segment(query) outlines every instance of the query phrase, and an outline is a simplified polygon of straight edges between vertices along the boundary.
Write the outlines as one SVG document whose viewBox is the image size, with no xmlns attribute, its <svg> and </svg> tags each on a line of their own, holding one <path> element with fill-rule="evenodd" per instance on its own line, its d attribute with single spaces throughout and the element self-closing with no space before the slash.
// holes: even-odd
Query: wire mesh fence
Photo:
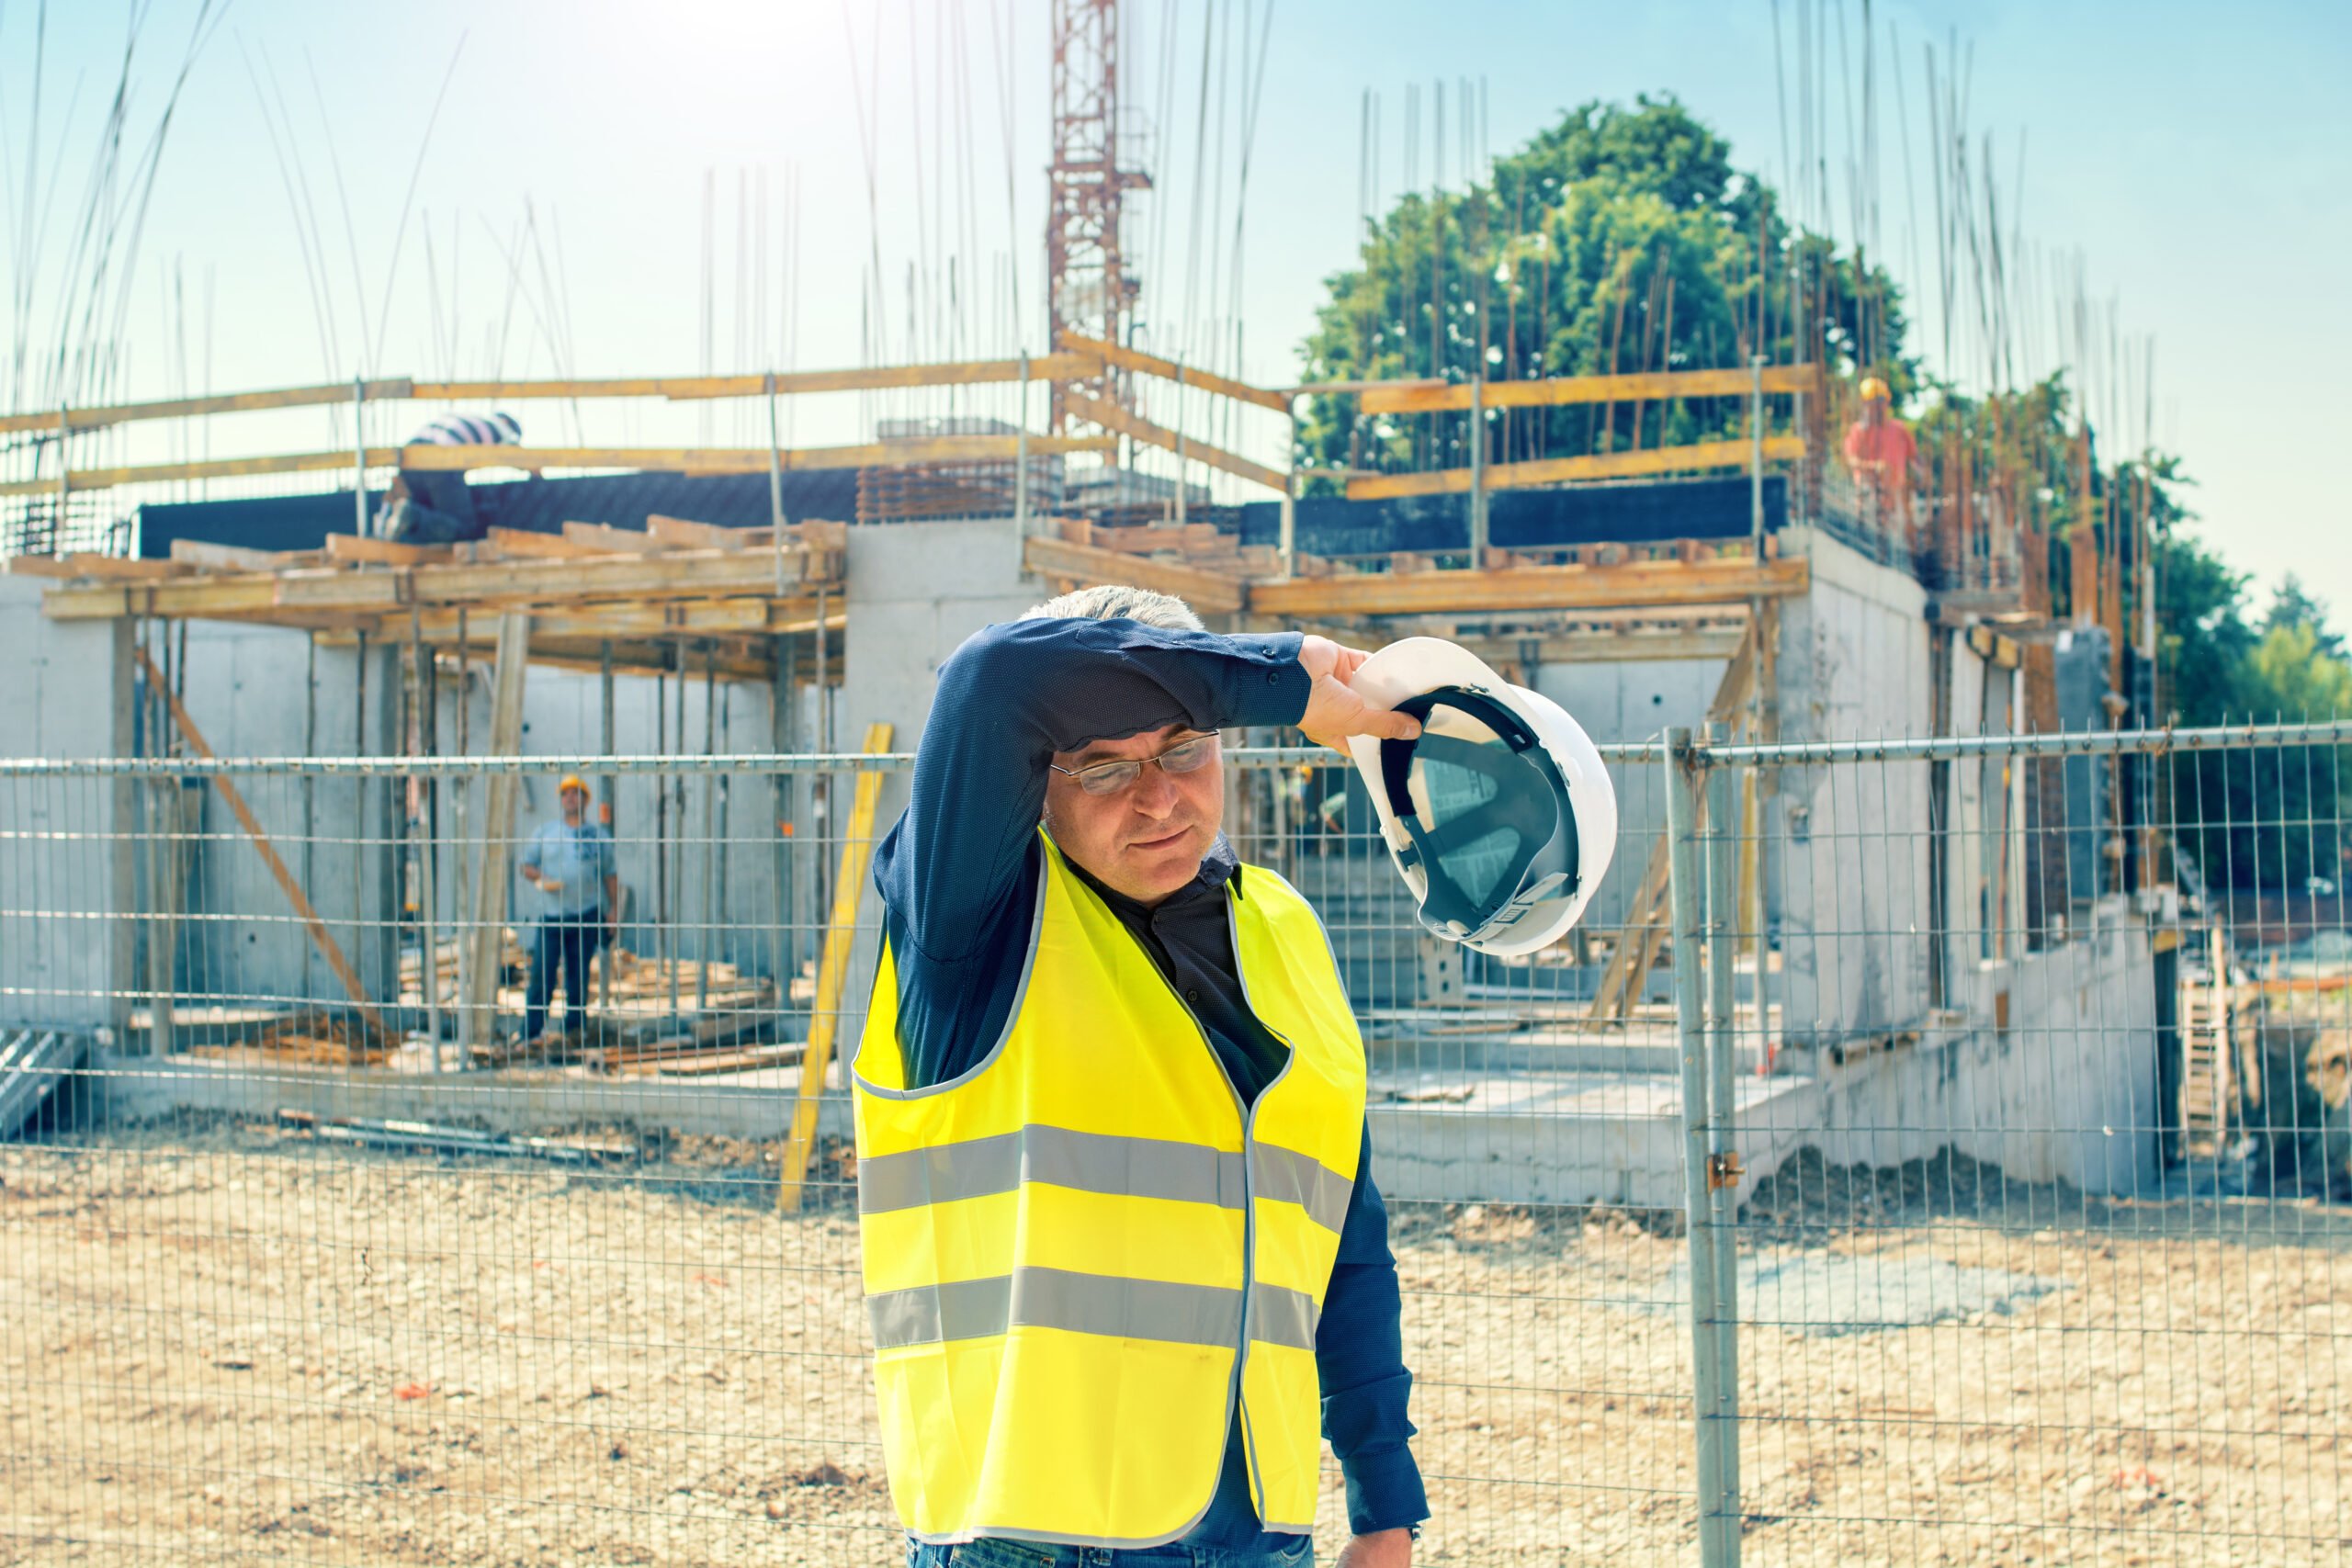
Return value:
<svg viewBox="0 0 2352 1568">
<path fill-rule="evenodd" d="M 1243 859 L 1288 876 L 1322 913 L 1367 1043 L 1374 1170 L 1388 1204 L 1431 1517 L 1421 1561 L 2336 1562 L 2350 1536 L 2338 1455 L 2352 1374 L 2344 1191 L 2352 1185 L 2352 941 L 2344 921 L 2341 761 L 2352 725 L 2205 732 L 1735 748 L 1684 737 L 1609 750 L 1623 820 L 1616 861 L 1582 931 L 1533 959 L 1497 961 L 1424 936 L 1351 773 L 1321 752 L 1228 750 L 1227 828 Z M 904 758 L 59 761 L 0 765 L 0 1390 L 6 1556 L 27 1561 L 891 1562 L 902 1554 L 875 1431 L 841 1055 L 854 1049 L 876 944 L 865 857 L 899 808 Z M 613 840 L 610 866 L 548 834 L 571 770 Z M 1319 1531 L 1327 1555 L 1345 1533 L 1335 1466 Z"/>
</svg>

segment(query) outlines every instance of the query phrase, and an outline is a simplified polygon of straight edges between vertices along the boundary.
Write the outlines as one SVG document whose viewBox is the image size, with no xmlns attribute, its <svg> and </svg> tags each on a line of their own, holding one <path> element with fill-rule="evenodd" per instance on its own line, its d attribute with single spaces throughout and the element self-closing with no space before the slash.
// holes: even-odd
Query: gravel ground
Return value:
<svg viewBox="0 0 2352 1568">
<path fill-rule="evenodd" d="M 854 1220 L 839 1188 L 797 1219 L 773 1213 L 773 1149 L 716 1139 L 669 1140 L 651 1162 L 589 1170 L 359 1151 L 266 1126 L 187 1123 L 0 1152 L 0 1562 L 140 1563 L 246 1559 L 322 1563 L 891 1562 L 897 1554 L 878 1466 L 855 1282 Z M 1756 1196 L 1740 1307 L 1746 1562 L 1758 1563 L 2341 1562 L 2352 1540 L 2339 1444 L 2352 1415 L 2352 1224 L 2317 1202 L 2113 1206 L 1944 1162 L 1865 1174 L 1798 1162 Z M 1394 1210 L 1421 1457 L 1437 1510 L 1419 1560 L 1449 1564 L 1692 1558 L 1688 1330 L 1673 1311 L 1684 1247 L 1669 1216 L 1397 1203 Z M 1824 1333 L 1847 1307 L 1894 1326 Z M 1333 1485 L 1320 1537 L 1328 1555 L 1342 1529 Z"/>
</svg>

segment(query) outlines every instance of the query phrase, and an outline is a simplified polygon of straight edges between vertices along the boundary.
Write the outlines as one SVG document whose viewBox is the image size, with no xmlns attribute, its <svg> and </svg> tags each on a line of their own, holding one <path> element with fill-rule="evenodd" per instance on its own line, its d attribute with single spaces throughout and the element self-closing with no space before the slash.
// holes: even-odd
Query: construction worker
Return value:
<svg viewBox="0 0 2352 1568">
<path fill-rule="evenodd" d="M 1863 378 L 1859 387 L 1860 408 L 1844 438 L 1844 457 L 1858 487 L 1870 498 L 1873 519 L 1896 522 L 1907 531 L 1911 524 L 1911 479 L 1917 458 L 1917 443 L 1908 426 L 1892 416 L 1889 386 L 1883 378 L 1873 376 Z"/>
<path fill-rule="evenodd" d="M 877 851 L 885 941 L 864 1036 L 853 1066 L 862 1247 L 888 1473 L 914 1568 L 944 1563 L 1308 1565 L 1324 1437 L 1347 1479 L 1347 1568 L 1404 1568 L 1427 1506 L 1409 1438 L 1396 1270 L 1370 1167 L 1364 1050 L 1324 931 L 1306 900 L 1272 870 L 1239 863 L 1223 833 L 1222 728 L 1295 724 L 1319 743 L 1417 735 L 1413 720 L 1367 705 L 1347 683 L 1366 655 L 1316 637 L 1209 635 L 1182 601 L 1133 588 L 1094 587 L 975 634 L 941 670 L 906 811 Z"/>
<path fill-rule="evenodd" d="M 487 524 L 479 514 L 465 472 L 419 469 L 402 467 L 386 493 L 376 525 L 378 534 L 395 542 L 425 545 L 477 540 L 487 537 Z M 410 436 L 403 448 L 418 446 L 510 446 L 520 444 L 520 423 L 511 414 L 502 412 L 482 417 L 452 413 L 435 419 Z"/>
<path fill-rule="evenodd" d="M 523 1039 L 540 1041 L 558 965 L 564 971 L 565 1032 L 577 1035 L 582 1029 L 589 986 L 589 960 L 602 942 L 616 938 L 619 890 L 613 840 L 607 829 L 586 819 L 587 788 L 578 774 L 566 775 L 559 784 L 560 820 L 541 825 L 520 857 L 520 874 L 537 890 L 544 904 L 535 933 Z"/>
</svg>

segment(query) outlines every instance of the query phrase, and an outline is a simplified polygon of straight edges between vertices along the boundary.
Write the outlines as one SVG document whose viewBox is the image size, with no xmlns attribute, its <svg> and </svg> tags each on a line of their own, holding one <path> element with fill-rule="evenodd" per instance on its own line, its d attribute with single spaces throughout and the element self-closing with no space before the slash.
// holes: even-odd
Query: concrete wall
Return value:
<svg viewBox="0 0 2352 1568">
<path fill-rule="evenodd" d="M 1867 763 L 1778 771 L 1765 829 L 1774 864 L 1783 965 L 1780 989 L 1786 1035 L 1792 1043 L 1830 1040 L 1918 1021 L 1928 1009 L 1928 776 L 1926 763 Z M 1778 663 L 1781 733 L 1785 739 L 1841 740 L 1928 733 L 1933 711 L 1925 594 L 1917 583 L 1812 529 L 1783 534 L 1784 550 L 1812 560 L 1812 592 L 1783 603 Z"/>
<path fill-rule="evenodd" d="M 273 757 L 379 755 L 396 750 L 400 689 L 397 649 L 321 646 L 313 652 L 306 633 L 280 628 L 197 621 L 187 625 L 184 704 L 217 756 Z M 187 871 L 187 922 L 179 942 L 177 991 L 183 996 L 261 1007 L 304 1000 L 340 1005 L 346 995 L 266 863 L 216 789 L 187 791 L 196 832 Z M 396 782 L 385 777 L 298 779 L 260 773 L 232 781 L 373 999 L 394 994 L 398 958 L 394 931 Z"/>
<path fill-rule="evenodd" d="M 99 778 L 0 778 L 0 1029 L 12 1025 L 119 1026 L 132 1002 L 135 924 L 119 917 L 137 909 L 132 858 L 118 838 L 136 821 L 138 795 L 128 781 Z M 42 579 L 0 578 L 0 757 L 95 758 L 125 754 L 131 747 L 129 626 L 113 622 L 55 623 L 40 614 Z"/>
<path fill-rule="evenodd" d="M 893 750 L 915 750 L 931 710 L 938 669 L 966 638 L 985 625 L 1017 617 L 1048 592 L 1017 570 L 1016 541 L 1011 519 L 889 525 L 850 530 L 847 569 L 848 658 L 837 719 L 837 750 L 858 750 L 868 724 L 887 720 L 894 726 Z M 852 1051 L 870 988 L 880 926 L 878 899 L 865 897 L 844 1008 L 843 1050 Z M 876 818 L 876 840 L 905 811 L 910 778 L 900 773 L 888 776 Z M 845 824 L 851 793 L 844 780 L 834 809 Z"/>
<path fill-rule="evenodd" d="M 1946 1146 L 1998 1166 L 2011 1180 L 2069 1183 L 2091 1193 L 2121 1194 L 2143 1190 L 2157 1179 L 2155 969 L 2146 930 L 2110 909 L 2110 922 L 2058 949 L 1978 969 L 1962 981 L 1966 1022 L 1837 1061 L 1824 1052 L 1789 1064 L 1807 1076 L 1799 1091 L 1774 1101 L 1769 1116 L 1743 1118 L 1739 1147 L 1759 1179 L 1800 1146 L 1816 1145 L 1832 1163 L 1884 1167 L 1931 1156 Z"/>
</svg>

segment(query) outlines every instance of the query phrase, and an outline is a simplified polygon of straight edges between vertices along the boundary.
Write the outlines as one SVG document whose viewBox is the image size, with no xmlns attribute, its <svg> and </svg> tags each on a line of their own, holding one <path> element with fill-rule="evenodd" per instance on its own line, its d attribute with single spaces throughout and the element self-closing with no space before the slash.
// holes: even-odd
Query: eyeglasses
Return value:
<svg viewBox="0 0 2352 1568">
<path fill-rule="evenodd" d="M 1101 796 L 1120 793 L 1136 783 L 1147 763 L 1157 763 L 1167 775 L 1183 775 L 1197 771 L 1213 761 L 1217 754 L 1219 737 L 1214 733 L 1184 739 L 1152 758 L 1109 761 L 1074 770 L 1048 764 L 1054 771 L 1070 776 L 1087 795 Z"/>
</svg>

